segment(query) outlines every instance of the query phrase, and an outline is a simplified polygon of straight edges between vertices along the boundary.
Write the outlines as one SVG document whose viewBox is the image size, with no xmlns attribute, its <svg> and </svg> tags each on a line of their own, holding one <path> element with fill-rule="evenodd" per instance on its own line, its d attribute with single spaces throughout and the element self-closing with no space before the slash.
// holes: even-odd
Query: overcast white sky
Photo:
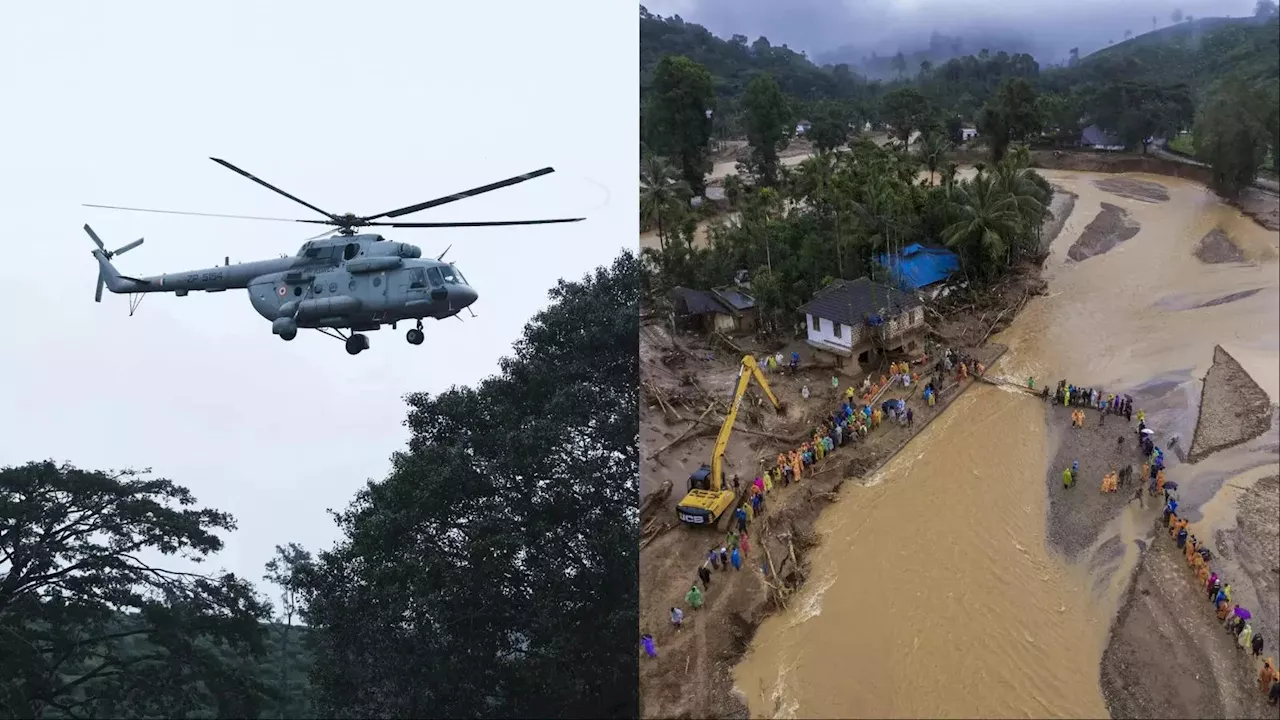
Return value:
<svg viewBox="0 0 1280 720">
<path fill-rule="evenodd" d="M 1195 17 L 1252 15 L 1256 0 L 1129 0 L 1120 4 L 1111 0 L 1025 0 L 1017 3 L 1004 0 L 643 0 L 641 4 L 653 13 L 664 16 L 677 14 L 688 21 L 704 25 L 722 38 L 741 33 L 751 40 L 763 35 L 773 43 L 808 52 L 812 57 L 845 45 L 891 53 L 899 49 L 924 49 L 931 32 L 972 37 L 984 32 L 1011 37 L 1041 49 L 1037 58 L 1044 64 L 1077 45 L 1083 54 L 1105 46 L 1108 40 L 1121 41 L 1126 28 L 1138 34 L 1151 30 L 1152 16 L 1161 28 L 1168 24 L 1175 8 Z"/>
<path fill-rule="evenodd" d="M 5 218 L 0 280 L 7 324 L 0 346 L 0 466 L 53 457 L 87 468 L 146 467 L 191 488 L 201 503 L 234 513 L 241 525 L 215 563 L 257 581 L 274 545 L 296 540 L 315 551 L 338 537 L 325 508 L 343 508 L 366 479 L 385 476 L 389 455 L 405 443 L 403 393 L 473 383 L 490 373 L 559 277 L 578 278 L 637 244 L 638 30 L 635 5 L 594 0 L 426 2 L 279 0 L 8 3 L 0 52 L 0 93 L 6 108 L 0 154 L 0 213 Z M 314 226 L 116 212 L 79 207 L 81 202 L 307 219 L 310 212 L 212 163 L 219 156 L 330 212 L 377 213 L 550 165 L 556 174 L 403 219 L 440 221 L 588 216 L 576 225 L 519 228 L 388 231 L 390 239 L 418 244 L 431 257 L 446 249 L 480 295 L 474 320 L 427 321 L 425 345 L 409 346 L 402 328 L 369 333 L 372 349 L 352 358 L 339 342 L 307 330 L 287 344 L 274 336 L 242 292 L 147 297 L 134 317 L 128 317 L 126 296 L 92 297 L 97 271 L 82 224 L 89 222 L 111 249 L 145 236 L 146 244 L 115 260 L 124 274 L 148 275 L 295 253 Z"/>
</svg>

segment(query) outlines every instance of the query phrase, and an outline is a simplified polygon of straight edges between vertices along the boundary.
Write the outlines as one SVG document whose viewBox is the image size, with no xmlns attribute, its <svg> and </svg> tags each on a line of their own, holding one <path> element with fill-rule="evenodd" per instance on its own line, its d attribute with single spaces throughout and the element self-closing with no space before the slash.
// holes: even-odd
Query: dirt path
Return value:
<svg viewBox="0 0 1280 720">
<path fill-rule="evenodd" d="M 805 553 L 813 546 L 812 525 L 846 480 L 855 481 L 870 475 L 943 411 L 973 380 L 944 392 L 933 409 L 919 399 L 919 388 L 891 390 L 885 397 L 906 397 L 916 416 L 913 429 L 887 423 L 860 442 L 841 448 L 805 473 L 801 482 L 769 494 L 765 512 L 750 524 L 751 549 L 741 571 L 724 569 L 714 572 L 702 609 L 692 611 L 683 600 L 709 550 L 723 544 L 724 534 L 712 529 L 676 525 L 674 506 L 683 492 L 689 468 L 710 454 L 712 438 L 701 438 L 684 443 L 677 457 L 688 455 L 687 462 L 672 457 L 661 464 L 645 464 L 646 487 L 661 485 L 654 474 L 671 481 L 675 491 L 659 512 L 669 513 L 672 527 L 653 538 L 641 551 L 641 632 L 654 635 L 660 657 L 641 661 L 642 717 L 747 717 L 744 701 L 733 692 L 732 668 L 747 649 L 759 623 L 777 609 L 778 600 L 765 581 L 774 573 L 791 589 L 805 581 Z M 792 407 L 786 416 L 766 425 L 765 430 L 801 432 L 835 409 L 838 403 L 829 388 L 830 370 L 814 370 L 795 376 L 771 376 L 773 391 Z M 755 476 L 755 459 L 772 459 L 786 445 L 773 439 L 737 434 L 730 443 L 737 456 L 728 471 L 746 480 Z M 737 374 L 732 356 L 699 361 L 698 377 L 712 376 L 706 383 L 721 386 L 723 376 Z M 685 610 L 684 628 L 676 632 L 669 623 L 670 607 L 679 606 Z M 971 354 L 990 364 L 1005 348 L 995 345 Z M 660 422 L 655 408 L 641 407 L 641 424 Z M 799 388 L 807 384 L 813 393 L 809 402 L 800 399 Z M 842 377 L 843 386 L 860 383 L 861 378 Z M 649 458 L 657 447 L 642 447 L 642 457 Z M 691 372 L 694 360 L 685 360 L 681 372 Z M 774 561 L 768 575 L 763 571 L 769 556 Z M 677 422 L 670 429 L 678 434 L 684 426 Z M 650 358 L 663 355 L 650 349 Z"/>
</svg>

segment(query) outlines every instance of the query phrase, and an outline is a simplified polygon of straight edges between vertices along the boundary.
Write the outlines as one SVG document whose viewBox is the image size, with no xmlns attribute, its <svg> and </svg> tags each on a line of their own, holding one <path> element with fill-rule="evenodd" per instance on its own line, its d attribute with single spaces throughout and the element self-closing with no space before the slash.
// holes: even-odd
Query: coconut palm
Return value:
<svg viewBox="0 0 1280 720">
<path fill-rule="evenodd" d="M 917 152 L 920 160 L 930 172 L 929 184 L 933 186 L 935 173 L 941 168 L 945 167 L 948 154 L 953 150 L 953 144 L 943 134 L 934 132 L 923 137 Z"/>
<path fill-rule="evenodd" d="M 1023 225 L 1015 203 L 1000 185 L 999 180 L 988 175 L 979 175 L 972 180 L 959 183 L 954 189 L 954 217 L 958 218 L 943 231 L 944 243 L 959 254 L 966 265 L 980 267 L 980 274 L 986 278 L 993 277 L 1003 265 L 1007 265 L 1010 245 L 1015 241 Z"/>
<path fill-rule="evenodd" d="M 671 220 L 684 210 L 692 193 L 688 183 L 682 179 L 678 170 L 666 158 L 650 153 L 641 157 L 640 176 L 640 208 L 642 222 L 656 227 L 661 248 L 667 249 L 667 228 L 672 225 Z"/>
</svg>

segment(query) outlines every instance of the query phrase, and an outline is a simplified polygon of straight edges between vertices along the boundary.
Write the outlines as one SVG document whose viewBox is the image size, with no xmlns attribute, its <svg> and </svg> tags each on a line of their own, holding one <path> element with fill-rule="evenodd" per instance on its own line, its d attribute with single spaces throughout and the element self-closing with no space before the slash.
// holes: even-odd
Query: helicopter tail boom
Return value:
<svg viewBox="0 0 1280 720">
<path fill-rule="evenodd" d="M 114 293 L 140 292 L 150 283 L 145 281 L 120 274 L 110 262 L 111 258 L 140 246 L 145 241 L 141 238 L 114 251 L 107 250 L 101 240 L 87 223 L 83 228 L 98 247 L 92 253 L 100 266 L 95 295 L 95 302 L 101 302 L 104 285 Z"/>
</svg>

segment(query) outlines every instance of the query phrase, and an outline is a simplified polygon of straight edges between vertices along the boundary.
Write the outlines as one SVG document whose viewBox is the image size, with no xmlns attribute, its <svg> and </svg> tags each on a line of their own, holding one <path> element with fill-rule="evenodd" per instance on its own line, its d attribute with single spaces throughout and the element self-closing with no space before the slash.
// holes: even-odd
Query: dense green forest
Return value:
<svg viewBox="0 0 1280 720">
<path fill-rule="evenodd" d="M 1190 128 L 1193 151 L 1212 168 L 1214 189 L 1233 199 L 1264 169 L 1274 170 L 1280 138 L 1280 31 L 1274 5 L 1262 0 L 1257 17 L 1232 21 L 1194 21 L 1122 43 L 1059 68 L 1043 68 L 1031 55 L 981 51 L 934 66 L 927 62 L 892 83 L 868 82 L 845 66 L 817 67 L 803 56 L 760 40 L 716 38 L 703 27 L 641 11 L 643 127 L 640 178 L 642 227 L 658 231 L 659 248 L 645 250 L 648 288 L 658 292 L 674 285 L 712 287 L 728 283 L 742 270 L 748 270 L 765 331 L 787 331 L 795 308 L 831 280 L 878 273 L 875 257 L 917 242 L 946 244 L 960 256 L 962 273 L 974 288 L 1000 280 L 1024 260 L 1041 255 L 1040 233 L 1052 200 L 1052 187 L 1030 167 L 1032 146 L 1073 147 L 1088 124 L 1097 124 L 1131 149 L 1147 150 L 1153 139 L 1175 137 Z M 703 193 L 714 139 L 746 138 L 748 148 L 737 173 L 723 179 L 724 203 L 693 203 Z M 795 167 L 781 160 L 802 119 L 810 122 L 803 133 L 816 153 Z M 959 179 L 955 159 L 961 146 L 984 151 L 975 178 Z M 736 221 L 709 227 L 709 244 L 694 245 L 698 223 L 728 209 L 737 213 Z M 892 141 L 881 147 L 860 132 L 867 122 L 886 131 Z M 977 128 L 975 141 L 963 136 L 966 124 Z"/>
<path fill-rule="evenodd" d="M 708 137 L 726 138 L 747 136 L 745 98 L 752 78 L 768 74 L 787 98 L 791 120 L 811 119 L 835 106 L 848 122 L 890 123 L 899 118 L 885 112 L 885 98 L 901 88 L 913 88 L 927 99 L 930 112 L 940 119 L 955 118 L 968 125 L 981 122 L 984 109 L 1002 85 L 1013 80 L 1027 80 L 1040 100 L 1039 124 L 1064 138 L 1075 138 L 1083 125 L 1096 123 L 1134 143 L 1153 133 L 1190 128 L 1196 108 L 1208 106 L 1210 96 L 1231 80 L 1261 88 L 1264 99 L 1280 102 L 1280 30 L 1274 8 L 1262 0 L 1256 17 L 1193 19 L 1132 38 L 1058 68 L 1043 68 L 1032 55 L 982 51 L 936 64 L 900 65 L 900 78 L 889 82 L 869 81 L 846 65 L 817 66 L 800 53 L 770 45 L 767 39 L 718 38 L 704 27 L 675 18 L 661 18 L 641 8 L 641 76 L 643 141 L 650 146 L 661 145 L 662 121 L 654 118 L 655 87 L 662 88 L 661 62 L 671 56 L 685 57 L 708 73 L 711 93 L 696 100 L 714 111 Z"/>
<path fill-rule="evenodd" d="M 0 718 L 632 717 L 638 708 L 635 609 L 637 602 L 637 362 L 639 261 L 625 252 L 611 266 L 551 290 L 551 304 L 532 318 L 497 374 L 474 386 L 406 396 L 411 440 L 383 481 L 370 481 L 346 509 L 333 514 L 342 535 L 334 547 L 314 553 L 290 543 L 265 567 L 264 588 L 231 574 L 180 571 L 163 566 L 172 555 L 213 561 L 236 521 L 224 512 L 198 506 L 190 490 L 148 472 L 87 470 L 47 461 L 0 469 Z"/>
</svg>

